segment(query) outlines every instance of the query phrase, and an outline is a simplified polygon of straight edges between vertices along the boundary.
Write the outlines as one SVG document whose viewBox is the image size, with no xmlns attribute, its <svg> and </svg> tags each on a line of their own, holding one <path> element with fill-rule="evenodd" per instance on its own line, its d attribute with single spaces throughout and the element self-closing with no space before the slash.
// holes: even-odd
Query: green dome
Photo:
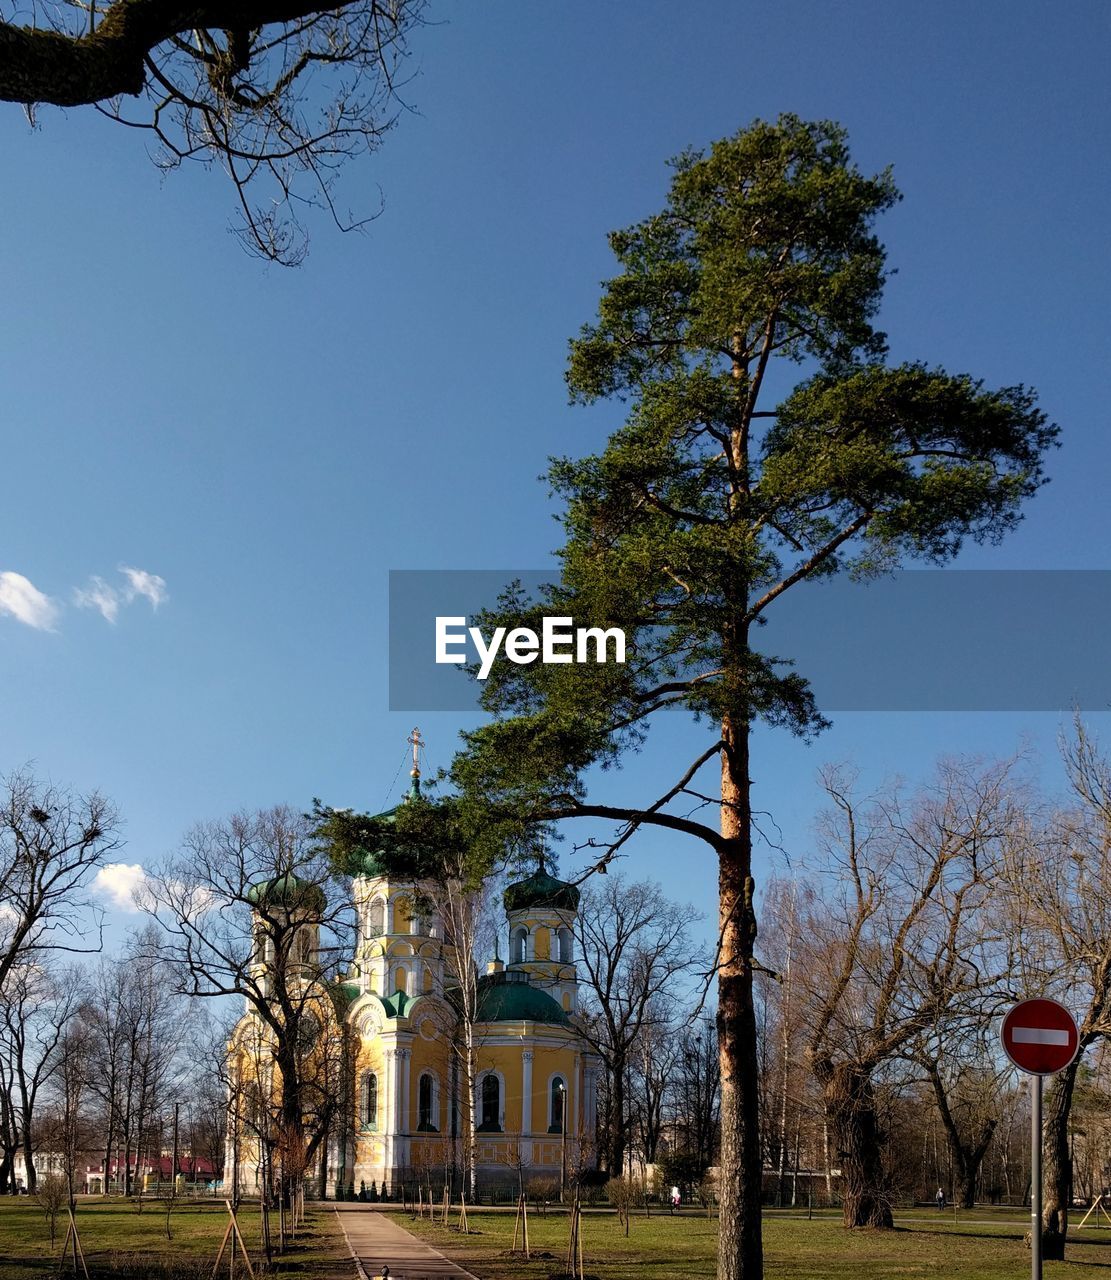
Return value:
<svg viewBox="0 0 1111 1280">
<path fill-rule="evenodd" d="M 551 996 L 526 981 L 517 980 L 525 975 L 504 972 L 480 977 L 477 1007 L 477 1022 L 503 1022 L 526 1021 L 565 1026 L 570 1024 L 567 1014 Z"/>
<path fill-rule="evenodd" d="M 508 913 L 531 908 L 551 908 L 573 912 L 577 911 L 580 898 L 580 890 L 575 886 L 549 875 L 545 869 L 540 868 L 526 879 L 510 884 L 506 889 L 502 900 Z"/>
<path fill-rule="evenodd" d="M 246 900 L 253 906 L 279 906 L 289 910 L 301 908 L 316 914 L 322 914 L 326 907 L 326 896 L 321 886 L 290 873 L 274 879 L 256 882 L 247 889 Z"/>
</svg>

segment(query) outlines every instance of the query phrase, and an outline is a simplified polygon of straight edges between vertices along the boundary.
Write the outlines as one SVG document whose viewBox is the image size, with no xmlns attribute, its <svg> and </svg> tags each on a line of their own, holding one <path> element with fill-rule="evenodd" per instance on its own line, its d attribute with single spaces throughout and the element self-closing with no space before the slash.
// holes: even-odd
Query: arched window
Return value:
<svg viewBox="0 0 1111 1280">
<path fill-rule="evenodd" d="M 563 1133 L 564 1124 L 565 1096 L 566 1087 L 562 1077 L 555 1077 L 552 1082 L 550 1096 L 550 1113 L 551 1119 L 549 1127 L 549 1133 Z"/>
<path fill-rule="evenodd" d="M 500 1132 L 500 1080 L 494 1073 L 489 1073 L 482 1079 L 481 1090 L 481 1121 L 477 1129 L 482 1132 Z"/>
<path fill-rule="evenodd" d="M 429 1073 L 424 1073 L 420 1076 L 418 1090 L 418 1131 L 429 1132 L 436 1132 L 434 1101 L 434 1079 Z"/>
<path fill-rule="evenodd" d="M 385 904 L 382 898 L 376 897 L 370 905 L 368 916 L 368 935 L 377 937 L 385 932 Z"/>
<path fill-rule="evenodd" d="M 571 963 L 573 960 L 573 935 L 570 929 L 564 927 L 559 929 L 558 933 L 559 953 L 559 961 L 562 963 Z"/>
<path fill-rule="evenodd" d="M 407 970 L 402 967 L 398 967 L 395 972 L 395 990 L 403 993 L 408 994 L 408 979 Z"/>
<path fill-rule="evenodd" d="M 409 934 L 411 930 L 411 918 L 412 904 L 408 898 L 400 897 L 393 900 L 393 927 L 392 932 L 396 934 Z"/>
<path fill-rule="evenodd" d="M 370 1128 L 376 1128 L 378 1115 L 378 1079 L 376 1074 L 372 1072 L 364 1074 L 361 1103 L 361 1121 L 364 1126 Z"/>
<path fill-rule="evenodd" d="M 525 963 L 527 956 L 527 946 L 528 932 L 524 927 L 520 927 L 513 932 L 511 939 L 511 963 Z"/>
</svg>

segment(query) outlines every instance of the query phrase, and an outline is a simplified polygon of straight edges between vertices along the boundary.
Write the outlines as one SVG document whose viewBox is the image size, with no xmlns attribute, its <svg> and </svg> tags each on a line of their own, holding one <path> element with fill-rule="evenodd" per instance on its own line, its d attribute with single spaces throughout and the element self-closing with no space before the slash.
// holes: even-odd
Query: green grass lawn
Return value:
<svg viewBox="0 0 1111 1280">
<path fill-rule="evenodd" d="M 166 1277 L 184 1280 L 209 1276 L 229 1218 L 222 1202 L 179 1202 L 171 1216 L 172 1241 L 167 1239 L 165 1207 L 149 1200 L 139 1214 L 131 1202 L 81 1197 L 76 1216 L 84 1252 L 92 1280 L 125 1277 L 129 1280 Z M 41 1209 L 29 1197 L 0 1197 L 0 1280 L 37 1280 L 56 1275 L 68 1221 L 59 1214 L 57 1239 L 52 1252 L 48 1225 Z M 354 1275 L 353 1265 L 330 1208 L 309 1206 L 305 1227 L 298 1231 L 298 1241 L 282 1261 L 277 1274 L 296 1275 L 310 1280 L 350 1280 Z M 240 1226 L 253 1260 L 258 1258 L 260 1231 L 258 1205 L 244 1204 L 239 1213 Z M 271 1221 L 276 1244 L 276 1214 Z M 244 1276 L 246 1271 L 239 1265 L 235 1275 Z"/>
<path fill-rule="evenodd" d="M 887 1280 L 891 1277 L 931 1277 L 935 1280 L 1020 1280 L 1029 1274 L 1030 1254 L 1021 1241 L 1029 1221 L 1018 1211 L 975 1210 L 965 1213 L 955 1227 L 952 1214 L 923 1209 L 902 1215 L 892 1232 L 846 1232 L 835 1217 L 768 1212 L 765 1219 L 765 1276 L 779 1280 Z M 699 1215 L 634 1217 L 628 1240 L 614 1215 L 586 1211 L 583 1222 L 583 1254 L 586 1272 L 603 1280 L 692 1280 L 715 1276 L 716 1224 Z M 480 1234 L 463 1236 L 454 1231 L 397 1213 L 397 1220 L 473 1271 L 480 1280 L 546 1280 L 549 1275 L 562 1272 L 567 1244 L 567 1219 L 561 1215 L 530 1216 L 530 1241 L 534 1254 L 545 1250 L 553 1256 L 528 1262 L 508 1255 L 515 1215 L 476 1210 L 468 1215 Z M 1071 1233 L 1066 1263 L 1045 1263 L 1045 1280 L 1111 1280 L 1111 1228 Z"/>
</svg>

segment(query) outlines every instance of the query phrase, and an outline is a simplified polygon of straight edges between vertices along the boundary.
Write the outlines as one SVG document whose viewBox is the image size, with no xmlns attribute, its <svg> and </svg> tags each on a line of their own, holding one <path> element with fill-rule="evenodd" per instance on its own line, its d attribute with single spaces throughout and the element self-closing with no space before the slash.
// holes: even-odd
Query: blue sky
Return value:
<svg viewBox="0 0 1111 1280">
<path fill-rule="evenodd" d="M 0 611 L 0 770 L 31 762 L 45 775 L 114 796 L 127 820 L 124 862 L 151 865 L 196 821 L 276 801 L 386 807 L 414 717 L 386 711 L 386 586 L 390 568 L 543 568 L 559 536 L 540 475 L 549 454 L 591 451 L 619 421 L 617 407 L 569 408 L 562 380 L 567 339 L 594 314 L 599 283 L 611 270 L 604 235 L 657 209 L 667 185 L 666 157 L 782 111 L 842 121 L 863 169 L 892 165 L 905 200 L 880 223 L 894 275 L 881 319 L 895 359 L 922 358 L 999 383 L 1031 382 L 1064 432 L 1047 487 L 1004 547 L 966 553 L 965 567 L 1110 568 L 1105 496 L 1111 449 L 1106 420 L 1111 12 L 1092 2 L 1054 11 L 1031 4 L 905 6 L 876 3 L 467 5 L 434 0 L 431 25 L 415 34 L 411 105 L 379 154 L 349 169 L 340 198 L 356 210 L 385 206 L 365 234 L 343 236 L 317 221 L 307 264 L 294 272 L 260 266 L 227 232 L 233 197 L 220 173 L 193 169 L 161 178 L 137 136 L 88 111 L 43 111 L 33 132 L 17 107 L 0 110 L 6 197 L 0 256 L 0 427 L 3 437 L 0 573 L 20 575 L 54 604 L 0 595 L 47 630 Z M 761 732 L 754 764 L 758 806 L 774 813 L 792 855 L 804 854 L 818 798 L 813 776 L 824 759 L 855 759 L 869 776 L 924 773 L 938 753 L 1010 753 L 1024 737 L 1043 755 L 1050 778 L 1058 715 L 844 714 L 813 748 Z M 712 910 L 715 874 L 702 850 L 647 835 L 627 867 Z M 622 774 L 605 779 L 607 796 L 645 796 L 699 739 L 676 718 Z M 448 762 L 459 716 L 422 715 L 431 767 Z M 95 575 L 116 592 L 116 622 L 74 600 Z"/>
</svg>

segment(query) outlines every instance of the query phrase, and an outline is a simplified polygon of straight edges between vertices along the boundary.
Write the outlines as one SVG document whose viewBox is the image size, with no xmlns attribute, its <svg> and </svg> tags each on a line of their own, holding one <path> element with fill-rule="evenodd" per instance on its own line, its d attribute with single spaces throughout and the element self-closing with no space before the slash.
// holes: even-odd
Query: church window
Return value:
<svg viewBox="0 0 1111 1280">
<path fill-rule="evenodd" d="M 483 1132 L 500 1132 L 500 1080 L 495 1074 L 489 1073 L 482 1079 L 481 1090 L 481 1121 L 478 1129 Z"/>
<path fill-rule="evenodd" d="M 408 979 L 407 970 L 402 967 L 398 967 L 395 972 L 395 990 L 403 993 L 408 994 L 407 977 Z"/>
<path fill-rule="evenodd" d="M 564 927 L 559 929 L 558 933 L 559 953 L 559 961 L 562 963 L 571 963 L 573 959 L 573 936 L 570 929 Z"/>
<path fill-rule="evenodd" d="M 368 916 L 368 933 L 371 937 L 383 934 L 385 930 L 385 905 L 383 900 L 379 897 L 373 900 L 370 906 Z"/>
<path fill-rule="evenodd" d="M 550 1095 L 550 1109 L 551 1121 L 549 1127 L 549 1133 L 562 1133 L 564 1127 L 565 1083 L 561 1077 L 556 1077 L 552 1080 Z"/>
<path fill-rule="evenodd" d="M 434 1081 L 432 1076 L 427 1072 L 420 1075 L 418 1090 L 418 1131 L 429 1132 L 436 1131 L 435 1116 Z"/>
<path fill-rule="evenodd" d="M 522 927 L 514 930 L 511 940 L 511 963 L 525 963 L 527 956 L 527 942 L 528 934 L 526 929 Z"/>
<path fill-rule="evenodd" d="M 361 1104 L 361 1119 L 364 1127 L 373 1128 L 377 1127 L 378 1109 L 378 1079 L 376 1074 L 372 1072 L 364 1074 Z"/>
</svg>

